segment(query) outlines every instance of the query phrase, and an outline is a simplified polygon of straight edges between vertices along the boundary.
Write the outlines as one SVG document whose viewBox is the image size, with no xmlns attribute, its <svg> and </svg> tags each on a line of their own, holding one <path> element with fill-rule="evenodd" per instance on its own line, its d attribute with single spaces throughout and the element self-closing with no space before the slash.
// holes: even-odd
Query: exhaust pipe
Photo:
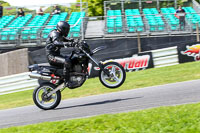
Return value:
<svg viewBox="0 0 200 133">
<path fill-rule="evenodd" d="M 51 78 L 50 76 L 44 76 L 40 74 L 36 73 L 30 73 L 29 76 L 31 78 L 41 79 L 44 80 L 49 80 L 50 82 Z"/>
</svg>

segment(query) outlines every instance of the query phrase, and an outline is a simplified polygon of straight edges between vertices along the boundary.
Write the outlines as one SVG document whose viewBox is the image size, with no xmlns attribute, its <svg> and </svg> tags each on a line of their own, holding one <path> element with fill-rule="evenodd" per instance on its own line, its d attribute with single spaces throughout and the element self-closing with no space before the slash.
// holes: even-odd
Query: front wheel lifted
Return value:
<svg viewBox="0 0 200 133">
<path fill-rule="evenodd" d="M 126 73 L 124 69 L 119 63 L 115 62 L 109 62 L 103 65 L 103 69 L 109 73 L 109 77 L 103 70 L 100 70 L 99 77 L 100 80 L 103 85 L 109 88 L 116 88 L 121 86 L 124 82 L 126 78 Z"/>
<path fill-rule="evenodd" d="M 41 108 L 39 109 L 47 110 L 56 108 L 59 104 L 61 100 L 61 94 L 60 90 L 59 90 L 51 95 L 51 96 L 48 97 L 47 94 L 56 88 L 56 86 L 50 83 L 45 83 L 43 84 L 42 84 L 33 91 L 33 100 L 37 107 Z"/>
</svg>

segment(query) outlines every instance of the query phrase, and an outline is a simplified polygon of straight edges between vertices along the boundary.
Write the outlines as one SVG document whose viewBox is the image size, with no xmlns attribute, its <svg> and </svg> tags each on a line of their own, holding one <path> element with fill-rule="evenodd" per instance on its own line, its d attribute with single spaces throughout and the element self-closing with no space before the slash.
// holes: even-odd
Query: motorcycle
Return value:
<svg viewBox="0 0 200 133">
<path fill-rule="evenodd" d="M 34 89 L 33 94 L 33 100 L 36 106 L 44 110 L 47 110 L 56 108 L 59 104 L 61 100 L 61 91 L 65 89 L 65 87 L 68 87 L 70 89 L 74 89 L 79 87 L 83 85 L 89 75 L 88 69 L 88 65 L 90 60 L 94 62 L 99 68 L 99 78 L 101 83 L 106 87 L 111 88 L 115 88 L 119 87 L 124 83 L 126 76 L 125 70 L 124 69 L 119 63 L 115 62 L 100 62 L 93 58 L 92 55 L 93 55 L 99 51 L 105 49 L 105 47 L 103 46 L 98 47 L 91 51 L 89 45 L 84 41 L 80 41 L 82 42 L 76 42 L 75 50 L 73 50 L 71 55 L 70 58 L 72 62 L 72 66 L 70 69 L 70 82 L 74 82 L 75 86 L 67 86 L 64 85 L 64 81 L 63 68 L 59 68 L 57 67 L 44 64 L 36 64 L 29 66 L 29 70 L 31 73 L 29 74 L 30 78 L 34 78 L 38 79 L 39 85 L 38 87 Z"/>
</svg>

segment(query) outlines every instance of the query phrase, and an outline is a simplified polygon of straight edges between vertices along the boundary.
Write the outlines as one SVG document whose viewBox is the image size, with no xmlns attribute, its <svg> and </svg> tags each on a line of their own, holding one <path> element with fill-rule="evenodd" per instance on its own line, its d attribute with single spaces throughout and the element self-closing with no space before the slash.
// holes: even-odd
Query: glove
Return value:
<svg viewBox="0 0 200 133">
<path fill-rule="evenodd" d="M 76 47 L 76 42 L 72 41 L 74 42 L 71 42 L 71 47 Z"/>
</svg>

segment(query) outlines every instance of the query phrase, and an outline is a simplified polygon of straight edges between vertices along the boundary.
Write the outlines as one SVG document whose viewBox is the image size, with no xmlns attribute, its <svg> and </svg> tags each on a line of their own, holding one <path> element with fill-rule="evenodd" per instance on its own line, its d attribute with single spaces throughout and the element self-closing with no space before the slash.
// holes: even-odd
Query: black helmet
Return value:
<svg viewBox="0 0 200 133">
<path fill-rule="evenodd" d="M 70 25 L 65 21 L 62 21 L 58 22 L 58 23 L 56 27 L 58 31 L 60 31 L 62 35 L 66 37 L 68 34 L 70 29 Z"/>
</svg>

